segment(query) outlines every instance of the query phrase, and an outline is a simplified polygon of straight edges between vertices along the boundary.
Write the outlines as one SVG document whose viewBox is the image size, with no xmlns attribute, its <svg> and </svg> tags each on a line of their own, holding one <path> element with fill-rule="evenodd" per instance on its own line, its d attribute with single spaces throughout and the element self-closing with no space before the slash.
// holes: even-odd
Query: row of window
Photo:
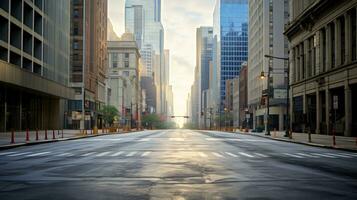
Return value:
<svg viewBox="0 0 357 200">
<path fill-rule="evenodd" d="M 318 74 L 329 70 L 341 65 L 357 60 L 357 42 L 356 35 L 357 31 L 356 16 L 356 10 L 354 7 L 344 15 L 341 16 L 321 29 L 314 35 L 292 48 L 294 68 L 293 69 L 293 79 L 295 82 L 300 81 Z M 351 41 L 346 41 L 349 37 Z"/>
</svg>

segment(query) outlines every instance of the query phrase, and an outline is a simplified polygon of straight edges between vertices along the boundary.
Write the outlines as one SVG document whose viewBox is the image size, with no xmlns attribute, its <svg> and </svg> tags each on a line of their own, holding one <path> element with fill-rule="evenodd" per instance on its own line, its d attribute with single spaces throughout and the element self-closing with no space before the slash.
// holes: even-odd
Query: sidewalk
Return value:
<svg viewBox="0 0 357 200">
<path fill-rule="evenodd" d="M 334 147 L 333 142 L 333 136 L 327 135 L 325 135 L 311 134 L 311 143 L 309 142 L 308 135 L 307 133 L 292 133 L 292 140 L 288 137 L 284 137 L 285 133 L 286 132 L 276 132 L 272 131 L 270 136 L 266 136 L 264 132 L 262 133 L 249 132 L 249 133 L 238 131 L 237 132 L 244 134 L 248 134 L 261 137 L 273 139 L 283 141 L 298 143 L 303 144 L 314 146 L 329 148 L 339 149 L 344 150 L 357 151 L 357 138 L 355 137 L 350 137 L 336 136 L 336 144 Z"/>
<path fill-rule="evenodd" d="M 11 145 L 11 132 L 1 132 L 0 135 L 0 148 L 9 148 L 23 145 L 27 145 L 42 143 L 53 142 L 65 140 L 82 138 L 87 137 L 91 137 L 103 135 L 113 134 L 126 133 L 121 129 L 119 129 L 119 132 L 111 133 L 105 133 L 102 129 L 98 129 L 98 134 L 93 134 L 92 130 L 87 130 L 87 134 L 83 134 L 80 130 L 63 130 L 63 134 L 62 135 L 62 130 L 55 130 L 53 135 L 53 130 L 48 130 L 47 133 L 47 140 L 45 139 L 45 135 L 46 135 L 44 130 L 38 131 L 38 140 L 36 140 L 36 131 L 29 131 L 29 141 L 26 141 L 26 131 L 16 132 L 14 134 L 14 139 L 15 143 Z"/>
</svg>

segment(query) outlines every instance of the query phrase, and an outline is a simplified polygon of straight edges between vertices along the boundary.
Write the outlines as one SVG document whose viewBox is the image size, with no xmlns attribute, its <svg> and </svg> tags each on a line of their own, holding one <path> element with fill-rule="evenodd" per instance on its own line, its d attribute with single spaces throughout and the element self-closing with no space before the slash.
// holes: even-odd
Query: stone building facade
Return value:
<svg viewBox="0 0 357 200">
<path fill-rule="evenodd" d="M 357 130 L 357 105 L 352 104 L 357 98 L 357 40 L 356 36 L 357 28 L 356 24 L 357 20 L 356 16 L 357 0 L 312 0 L 308 1 L 292 0 L 290 6 L 290 22 L 286 28 L 285 33 L 290 42 L 289 60 L 290 70 L 290 117 L 291 115 L 290 126 L 297 132 L 305 132 L 309 131 L 320 134 L 332 134 L 332 130 L 335 129 L 338 135 L 351 136 L 356 136 Z"/>
</svg>

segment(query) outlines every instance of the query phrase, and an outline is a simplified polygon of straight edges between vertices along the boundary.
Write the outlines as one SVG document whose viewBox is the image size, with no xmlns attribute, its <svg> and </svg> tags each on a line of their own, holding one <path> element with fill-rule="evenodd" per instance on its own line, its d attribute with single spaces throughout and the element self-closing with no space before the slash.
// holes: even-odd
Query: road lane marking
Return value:
<svg viewBox="0 0 357 200">
<path fill-rule="evenodd" d="M 343 155 L 355 157 L 357 157 L 357 154 L 351 153 L 339 153 L 337 154 Z"/>
<path fill-rule="evenodd" d="M 101 157 L 109 154 L 113 152 L 102 152 L 104 153 L 97 154 L 96 157 Z"/>
<path fill-rule="evenodd" d="M 228 155 L 236 158 L 236 157 L 240 157 L 238 155 L 228 152 L 224 152 Z"/>
<path fill-rule="evenodd" d="M 215 152 L 211 153 L 217 157 L 224 158 L 224 156 L 218 153 Z"/>
<path fill-rule="evenodd" d="M 268 158 L 269 156 L 264 154 L 258 153 L 253 153 L 256 155 L 261 157 Z"/>
<path fill-rule="evenodd" d="M 337 157 L 348 158 L 353 158 L 351 156 L 343 155 L 331 153 L 326 153 L 326 155 L 337 156 Z"/>
<path fill-rule="evenodd" d="M 150 141 L 152 139 L 146 138 L 142 138 L 144 139 L 140 139 L 139 141 Z"/>
<path fill-rule="evenodd" d="M 239 154 L 247 157 L 253 158 L 254 156 L 243 152 L 239 152 Z"/>
<path fill-rule="evenodd" d="M 305 158 L 302 156 L 296 155 L 288 153 L 283 153 L 286 155 L 291 157 L 300 158 Z"/>
<path fill-rule="evenodd" d="M 71 153 L 63 153 L 55 156 L 62 157 L 69 156 L 67 157 L 72 156 L 74 155 Z"/>
<path fill-rule="evenodd" d="M 80 156 L 87 157 L 85 156 L 90 156 L 96 153 L 97 152 L 91 152 L 87 153 Z"/>
<path fill-rule="evenodd" d="M 5 155 L 17 153 L 18 152 L 6 152 L 4 153 L 0 153 L 0 157 L 2 155 Z"/>
<path fill-rule="evenodd" d="M 51 153 L 52 152 L 40 152 L 42 153 L 37 153 L 33 154 L 25 155 L 25 157 L 32 157 L 39 156 Z"/>
<path fill-rule="evenodd" d="M 198 152 L 199 156 L 207 158 L 205 157 L 209 157 L 204 153 L 202 152 Z"/>
<path fill-rule="evenodd" d="M 24 155 L 33 153 L 31 152 L 23 152 L 23 153 L 9 154 L 6 156 L 12 157 Z"/>
<path fill-rule="evenodd" d="M 334 156 L 328 155 L 320 153 L 311 153 L 311 154 L 320 156 L 330 158 L 337 158 Z"/>
<path fill-rule="evenodd" d="M 298 155 L 312 158 L 321 158 L 319 156 L 307 154 L 305 153 L 297 153 Z"/>
<path fill-rule="evenodd" d="M 130 157 L 135 155 L 137 152 L 132 152 L 128 154 L 127 153 L 126 157 Z"/>
<path fill-rule="evenodd" d="M 170 141 L 185 141 L 185 139 L 183 138 L 169 138 Z"/>
<path fill-rule="evenodd" d="M 206 140 L 211 141 L 221 141 L 223 139 L 217 138 L 206 138 Z"/>
<path fill-rule="evenodd" d="M 122 151 L 115 153 L 110 156 L 114 157 L 119 156 L 120 155 L 124 153 L 125 152 Z"/>
<path fill-rule="evenodd" d="M 152 152 L 149 151 L 147 152 L 145 152 L 140 156 L 144 157 L 150 154 Z"/>
</svg>

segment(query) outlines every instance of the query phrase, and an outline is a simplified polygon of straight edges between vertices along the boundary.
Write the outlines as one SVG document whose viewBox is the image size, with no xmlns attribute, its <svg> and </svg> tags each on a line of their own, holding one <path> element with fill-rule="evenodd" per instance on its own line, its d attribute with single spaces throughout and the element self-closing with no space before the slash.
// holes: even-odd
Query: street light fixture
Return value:
<svg viewBox="0 0 357 200">
<path fill-rule="evenodd" d="M 287 137 L 289 137 L 289 130 L 291 129 L 290 125 L 289 106 L 289 93 L 290 85 L 289 87 L 290 79 L 290 69 L 288 65 L 287 69 L 286 74 L 287 72 L 287 90 L 286 107 L 286 131 L 284 136 Z M 268 95 L 267 100 L 268 98 L 267 104 L 268 108 L 267 119 L 269 123 L 269 98 L 270 90 L 269 92 L 270 87 L 270 83 L 269 79 L 270 73 L 270 68 L 269 66 L 268 73 Z M 289 58 L 272 56 L 270 55 L 264 55 L 264 57 L 271 59 L 276 59 L 280 60 L 289 61 Z M 264 72 L 261 73 L 261 79 L 263 74 L 264 77 Z M 270 131 L 266 134 L 269 134 L 270 136 Z M 269 126 L 268 124 L 268 128 L 269 130 Z"/>
</svg>

